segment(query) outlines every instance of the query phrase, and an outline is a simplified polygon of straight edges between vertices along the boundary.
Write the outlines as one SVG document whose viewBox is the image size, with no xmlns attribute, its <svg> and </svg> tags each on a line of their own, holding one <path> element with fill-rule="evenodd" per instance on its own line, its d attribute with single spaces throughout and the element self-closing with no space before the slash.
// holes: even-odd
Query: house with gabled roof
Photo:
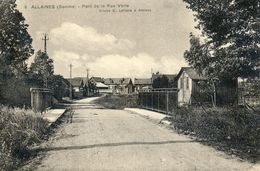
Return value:
<svg viewBox="0 0 260 171">
<path fill-rule="evenodd" d="M 134 86 L 131 78 L 105 78 L 104 80 L 104 84 L 107 85 L 112 92 L 112 93 L 117 94 L 130 94 L 134 92 Z"/>
<path fill-rule="evenodd" d="M 104 83 L 104 79 L 100 77 L 91 77 L 89 80 L 90 82 L 97 83 L 97 82 Z"/>
<path fill-rule="evenodd" d="M 124 94 L 130 94 L 134 92 L 134 86 L 131 78 L 122 78 L 121 81 L 121 85 L 120 83 L 121 87 L 121 93 Z"/>
<path fill-rule="evenodd" d="M 100 77 L 92 77 L 89 79 L 89 83 L 91 84 L 95 87 L 94 90 L 89 90 L 95 94 L 98 93 L 111 93 L 111 91 L 110 91 L 108 86 L 104 84 L 104 79 Z"/>
<path fill-rule="evenodd" d="M 135 91 L 139 92 L 140 90 L 145 89 L 151 89 L 152 85 L 152 81 L 151 78 L 135 78 L 134 81 Z"/>
<path fill-rule="evenodd" d="M 73 78 L 67 78 L 66 80 L 71 84 L 73 92 L 73 98 L 82 98 L 84 96 L 85 92 L 85 85 L 84 80 L 80 77 L 77 77 Z"/>
<path fill-rule="evenodd" d="M 107 85 L 109 90 L 114 94 L 119 94 L 120 84 L 120 79 L 118 78 L 105 78 L 104 80 L 104 84 Z"/>
</svg>

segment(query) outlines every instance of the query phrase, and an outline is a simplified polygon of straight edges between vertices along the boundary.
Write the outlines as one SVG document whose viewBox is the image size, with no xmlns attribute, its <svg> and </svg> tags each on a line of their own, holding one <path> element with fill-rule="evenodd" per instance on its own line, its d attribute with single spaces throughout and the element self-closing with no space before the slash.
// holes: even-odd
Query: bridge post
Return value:
<svg viewBox="0 0 260 171">
<path fill-rule="evenodd" d="M 38 112 L 42 112 L 46 110 L 47 108 L 52 106 L 53 104 L 53 94 L 51 90 L 46 88 L 30 88 L 31 96 L 31 106 L 34 111 Z"/>
</svg>

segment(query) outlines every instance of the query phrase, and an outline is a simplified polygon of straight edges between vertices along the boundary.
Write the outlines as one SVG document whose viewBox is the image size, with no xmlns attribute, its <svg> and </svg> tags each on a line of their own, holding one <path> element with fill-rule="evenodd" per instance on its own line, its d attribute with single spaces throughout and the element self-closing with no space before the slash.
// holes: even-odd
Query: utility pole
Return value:
<svg viewBox="0 0 260 171">
<path fill-rule="evenodd" d="M 44 41 L 44 52 L 47 53 L 47 41 L 49 40 L 48 35 L 49 34 L 45 33 L 44 32 L 42 40 Z"/>
<path fill-rule="evenodd" d="M 87 88 L 87 96 L 89 96 L 89 69 L 87 67 L 87 80 L 86 84 Z"/>
<path fill-rule="evenodd" d="M 70 78 L 72 78 L 72 69 L 73 65 L 71 64 L 69 65 L 70 69 Z"/>
<path fill-rule="evenodd" d="M 48 88 L 48 74 L 46 74 L 45 83 L 45 87 Z"/>
<path fill-rule="evenodd" d="M 73 91 L 72 93 L 73 90 L 71 82 L 70 84 L 70 99 L 74 98 L 73 97 Z M 70 69 L 70 79 L 72 79 L 72 64 L 69 65 Z"/>
<path fill-rule="evenodd" d="M 48 35 L 49 34 L 45 33 L 44 32 L 42 40 L 44 41 L 44 53 L 47 54 L 47 41 L 49 40 Z M 48 88 L 48 75 L 47 73 L 45 80 L 45 87 Z M 46 68 L 45 69 L 46 71 Z"/>
<path fill-rule="evenodd" d="M 151 85 L 154 85 L 153 84 L 153 68 L 151 68 Z M 153 86 L 150 87 L 152 88 Z"/>
</svg>

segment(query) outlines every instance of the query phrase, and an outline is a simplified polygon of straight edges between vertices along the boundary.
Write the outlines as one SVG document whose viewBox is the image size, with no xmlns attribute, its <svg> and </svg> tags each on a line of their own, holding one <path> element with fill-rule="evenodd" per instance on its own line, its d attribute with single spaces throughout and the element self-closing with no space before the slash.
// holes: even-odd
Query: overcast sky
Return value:
<svg viewBox="0 0 260 171">
<path fill-rule="evenodd" d="M 41 39 L 44 32 L 49 33 L 48 50 L 48 54 L 54 61 L 55 73 L 63 75 L 65 77 L 69 77 L 69 64 L 73 64 L 73 76 L 86 76 L 86 68 L 90 68 L 90 76 L 113 77 L 151 77 L 151 68 L 154 72 L 159 71 L 162 73 L 177 73 L 181 66 L 186 66 L 183 56 L 184 51 L 189 48 L 189 32 L 195 32 L 192 13 L 186 8 L 182 0 L 82 0 L 18 0 L 18 8 L 23 14 L 29 27 L 29 32 L 33 39 L 33 46 L 36 51 L 43 48 L 43 42 Z M 56 5 L 74 5 L 74 9 L 57 9 Z M 39 5 L 55 5 L 55 9 L 48 9 L 44 8 L 38 9 Z M 99 9 L 106 10 L 116 8 L 117 12 L 99 12 Z M 111 7 L 111 5 L 126 4 L 125 8 Z M 119 9 L 132 10 L 138 10 L 135 12 L 119 12 Z M 95 5 L 105 5 L 105 8 L 94 8 Z M 92 5 L 92 8 L 82 8 L 82 5 Z M 149 11 L 140 12 L 139 9 L 145 9 Z M 110 7 L 106 6 L 110 3 Z"/>
</svg>

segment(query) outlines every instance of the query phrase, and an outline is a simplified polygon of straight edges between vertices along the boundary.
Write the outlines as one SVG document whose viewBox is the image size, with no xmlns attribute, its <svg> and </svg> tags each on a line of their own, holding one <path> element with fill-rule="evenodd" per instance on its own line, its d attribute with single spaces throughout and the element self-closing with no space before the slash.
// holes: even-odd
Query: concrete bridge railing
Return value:
<svg viewBox="0 0 260 171">
<path fill-rule="evenodd" d="M 47 111 L 45 110 L 53 105 L 53 94 L 52 90 L 45 88 L 30 88 L 31 96 L 31 106 L 34 111 L 38 112 L 42 112 Z"/>
</svg>

